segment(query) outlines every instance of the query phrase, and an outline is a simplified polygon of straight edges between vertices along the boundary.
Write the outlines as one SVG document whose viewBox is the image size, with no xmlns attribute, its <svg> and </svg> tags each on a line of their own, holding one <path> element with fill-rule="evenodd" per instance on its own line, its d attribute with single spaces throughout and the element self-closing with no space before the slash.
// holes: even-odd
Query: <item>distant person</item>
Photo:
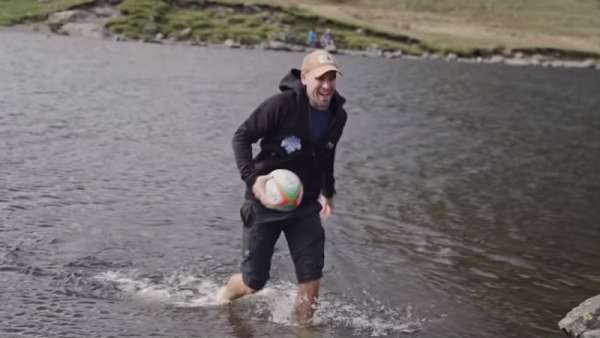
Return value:
<svg viewBox="0 0 600 338">
<path fill-rule="evenodd" d="M 333 34 L 329 28 L 327 28 L 323 34 L 322 34 L 320 42 L 322 48 L 326 48 L 329 46 L 334 46 L 335 44 L 333 36 Z"/>
<path fill-rule="evenodd" d="M 316 47 L 317 43 L 317 33 L 313 30 L 311 28 L 307 34 L 307 45 L 311 47 Z"/>
<path fill-rule="evenodd" d="M 279 35 L 279 40 L 286 43 L 290 41 L 291 34 L 290 33 L 289 26 L 286 25 Z"/>
<path fill-rule="evenodd" d="M 343 107 L 345 100 L 336 90 L 336 79 L 339 72 L 335 57 L 323 50 L 315 50 L 304 57 L 300 70 L 294 69 L 283 78 L 279 85 L 281 92 L 267 99 L 242 123 L 233 136 L 233 148 L 237 166 L 247 186 L 245 199 L 240 212 L 243 225 L 244 248 L 241 272 L 233 275 L 217 296 L 218 300 L 227 302 L 262 289 L 270 278 L 271 261 L 275 245 L 281 233 L 285 235 L 294 264 L 298 287 L 295 309 L 296 320 L 307 323 L 312 317 L 316 306 L 324 264 L 324 252 L 325 236 L 320 217 L 327 217 L 332 213 L 334 192 L 334 163 L 336 148 L 346 122 L 347 114 Z M 274 211 L 265 196 L 265 185 L 272 170 L 281 168 L 292 170 L 299 176 L 304 186 L 304 196 L 300 205 L 290 212 Z M 253 158 L 252 144 L 260 140 L 261 151 Z"/>
</svg>

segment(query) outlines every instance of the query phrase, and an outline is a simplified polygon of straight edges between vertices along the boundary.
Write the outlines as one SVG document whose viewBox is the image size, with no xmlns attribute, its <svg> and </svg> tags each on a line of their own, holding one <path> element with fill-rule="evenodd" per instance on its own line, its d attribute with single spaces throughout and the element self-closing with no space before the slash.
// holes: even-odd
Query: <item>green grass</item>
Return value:
<svg viewBox="0 0 600 338">
<path fill-rule="evenodd" d="M 51 13 L 68 9 L 74 6 L 93 3 L 95 0 L 50 0 L 47 2 L 41 2 L 38 0 L 0 0 L 0 26 L 12 25 L 25 22 L 31 20 L 39 20 L 44 18 Z"/>
<path fill-rule="evenodd" d="M 177 38 L 184 29 L 191 29 L 191 39 L 215 43 L 221 43 L 225 40 L 230 38 L 247 45 L 256 44 L 278 31 L 277 24 L 264 24 L 264 18 L 259 14 L 238 14 L 225 7 L 213 7 L 206 10 L 199 10 L 169 7 L 162 0 L 126 0 L 119 6 L 125 16 L 109 22 L 106 26 L 113 32 L 133 39 L 152 38 L 157 31 L 168 37 L 171 36 Z M 149 31 L 152 33 L 144 32 L 144 28 L 156 28 Z"/>
<path fill-rule="evenodd" d="M 119 6 L 119 8 L 124 15 L 134 18 L 146 19 L 151 21 L 159 19 L 163 15 L 170 9 L 169 5 L 165 1 L 159 0 L 124 0 Z"/>
<path fill-rule="evenodd" d="M 385 33 L 375 33 L 359 34 L 355 32 L 358 26 L 331 19 L 325 19 L 297 7 L 281 8 L 274 15 L 266 16 L 264 12 L 248 13 L 241 13 L 236 10 L 236 6 L 226 3 L 219 5 L 213 5 L 199 10 L 189 6 L 175 6 L 169 7 L 164 0 L 126 0 L 119 6 L 124 16 L 107 23 L 107 27 L 114 33 L 121 34 L 132 39 L 152 38 L 158 31 L 167 37 L 179 38 L 185 29 L 191 29 L 191 39 L 213 43 L 221 43 L 227 39 L 232 39 L 246 45 L 254 45 L 263 41 L 277 39 L 283 31 L 287 32 L 288 37 L 287 41 L 301 44 L 305 41 L 307 33 L 310 29 L 316 29 L 319 35 L 323 32 L 325 26 L 331 28 L 336 38 L 336 44 L 338 48 L 352 49 L 364 49 L 373 46 L 389 50 L 407 50 L 411 48 L 408 44 L 395 40 L 393 34 Z"/>
<path fill-rule="evenodd" d="M 170 8 L 168 4 L 161 0 L 125 0 L 118 6 L 124 16 L 118 18 L 113 20 L 107 24 L 107 28 L 114 32 L 128 37 L 134 39 L 140 39 L 152 35 L 147 31 L 158 31 L 158 21 L 168 12 Z"/>
</svg>

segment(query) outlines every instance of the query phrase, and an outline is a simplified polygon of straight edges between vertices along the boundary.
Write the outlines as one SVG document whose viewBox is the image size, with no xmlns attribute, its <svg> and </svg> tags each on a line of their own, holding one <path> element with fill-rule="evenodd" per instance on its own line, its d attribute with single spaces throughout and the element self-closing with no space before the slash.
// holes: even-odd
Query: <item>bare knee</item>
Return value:
<svg viewBox="0 0 600 338">
<path fill-rule="evenodd" d="M 245 286 L 246 288 L 246 293 L 249 294 L 253 294 L 259 291 L 259 289 L 254 289 L 247 286 Z"/>
<path fill-rule="evenodd" d="M 234 279 L 236 284 L 240 285 L 239 286 L 244 292 L 245 293 L 249 294 L 257 292 L 257 291 L 261 289 L 251 288 L 244 280 L 243 275 L 240 273 L 233 275 L 232 279 Z"/>
</svg>

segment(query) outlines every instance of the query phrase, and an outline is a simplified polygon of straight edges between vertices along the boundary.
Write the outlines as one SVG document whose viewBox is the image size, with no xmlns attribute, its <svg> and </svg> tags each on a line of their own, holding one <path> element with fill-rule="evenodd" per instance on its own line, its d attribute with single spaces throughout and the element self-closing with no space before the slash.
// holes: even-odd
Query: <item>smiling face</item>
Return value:
<svg viewBox="0 0 600 338">
<path fill-rule="evenodd" d="M 337 72 L 333 70 L 316 77 L 310 74 L 313 72 L 301 72 L 301 81 L 306 87 L 307 94 L 309 99 L 310 105 L 319 110 L 326 110 L 328 109 L 333 95 L 336 89 L 336 84 Z"/>
</svg>

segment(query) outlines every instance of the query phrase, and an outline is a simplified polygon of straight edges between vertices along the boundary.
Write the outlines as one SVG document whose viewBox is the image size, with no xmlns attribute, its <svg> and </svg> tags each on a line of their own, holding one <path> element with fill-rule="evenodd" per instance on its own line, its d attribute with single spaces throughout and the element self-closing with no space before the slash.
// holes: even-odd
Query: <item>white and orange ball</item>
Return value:
<svg viewBox="0 0 600 338">
<path fill-rule="evenodd" d="M 301 203 L 303 194 L 303 186 L 298 176 L 292 171 L 284 169 L 277 169 L 268 174 L 272 177 L 266 182 L 265 190 L 266 194 L 265 197 L 267 202 L 273 206 L 272 209 L 282 211 L 290 211 L 296 208 Z"/>
</svg>

